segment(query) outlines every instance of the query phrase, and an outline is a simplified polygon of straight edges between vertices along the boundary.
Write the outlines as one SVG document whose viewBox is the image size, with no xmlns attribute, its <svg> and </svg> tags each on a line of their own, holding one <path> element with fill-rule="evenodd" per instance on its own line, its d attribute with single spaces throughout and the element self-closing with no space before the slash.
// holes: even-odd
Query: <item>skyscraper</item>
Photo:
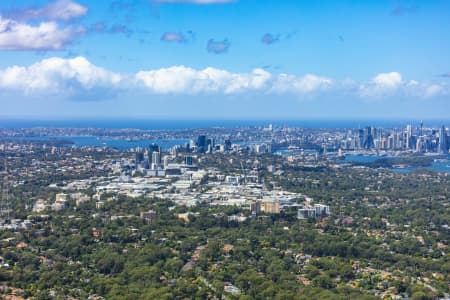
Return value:
<svg viewBox="0 0 450 300">
<path fill-rule="evenodd" d="M 153 157 L 153 153 L 156 152 L 160 153 L 161 151 L 160 147 L 156 144 L 154 143 L 149 146 L 149 147 L 147 155 L 148 155 L 148 159 L 150 166 L 154 163 Z"/>
<path fill-rule="evenodd" d="M 359 129 L 358 132 L 359 135 L 358 136 L 359 139 L 358 140 L 359 143 L 358 148 L 364 148 L 364 131 L 363 129 Z"/>
<path fill-rule="evenodd" d="M 405 144 L 404 144 L 406 149 L 411 149 L 413 147 L 412 144 L 412 127 L 411 125 L 407 125 L 406 127 L 405 134 Z"/>
<path fill-rule="evenodd" d="M 446 130 L 444 125 L 443 124 L 439 131 L 439 135 L 438 150 L 439 153 L 448 153 L 449 148 L 448 145 L 448 139 Z"/>
<path fill-rule="evenodd" d="M 198 148 L 198 152 L 204 153 L 207 149 L 207 139 L 205 135 L 201 135 L 199 136 L 198 136 L 196 145 Z"/>
<path fill-rule="evenodd" d="M 232 147 L 232 145 L 231 141 L 229 137 L 227 137 L 224 142 L 225 147 L 225 151 L 230 151 Z"/>
<path fill-rule="evenodd" d="M 152 159 L 151 168 L 154 170 L 158 169 L 160 167 L 161 163 L 161 153 L 159 152 L 154 151 L 152 154 Z"/>
<path fill-rule="evenodd" d="M 144 151 L 143 153 L 142 148 L 137 148 L 135 154 L 135 169 L 137 170 L 141 164 L 144 160 Z"/>
<path fill-rule="evenodd" d="M 369 126 L 365 128 L 364 133 L 364 143 L 363 145 L 365 149 L 370 149 L 372 148 L 374 144 L 373 133 L 373 128 Z"/>
</svg>

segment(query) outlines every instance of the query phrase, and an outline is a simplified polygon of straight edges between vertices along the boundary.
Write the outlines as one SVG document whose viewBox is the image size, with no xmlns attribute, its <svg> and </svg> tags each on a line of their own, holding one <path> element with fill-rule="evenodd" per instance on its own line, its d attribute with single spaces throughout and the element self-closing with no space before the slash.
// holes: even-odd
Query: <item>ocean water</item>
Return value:
<svg viewBox="0 0 450 300">
<path fill-rule="evenodd" d="M 0 117 L 0 128 L 27 128 L 38 127 L 75 128 L 130 128 L 148 130 L 171 130 L 218 127 L 231 128 L 250 126 L 266 126 L 269 124 L 276 126 L 284 126 L 310 128 L 361 128 L 367 126 L 392 127 L 402 127 L 408 124 L 419 124 L 421 120 L 324 120 L 233 120 L 163 120 L 147 119 L 93 120 L 44 120 L 6 119 Z M 433 120 L 424 122 L 426 126 L 439 126 L 443 124 L 450 124 L 450 120 L 444 121 Z"/>
</svg>

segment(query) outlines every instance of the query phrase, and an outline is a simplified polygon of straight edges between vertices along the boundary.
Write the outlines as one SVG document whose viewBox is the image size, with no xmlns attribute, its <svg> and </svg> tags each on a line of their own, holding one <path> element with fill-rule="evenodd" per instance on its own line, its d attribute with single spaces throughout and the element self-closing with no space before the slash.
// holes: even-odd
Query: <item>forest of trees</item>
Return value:
<svg viewBox="0 0 450 300">
<path fill-rule="evenodd" d="M 385 170 L 345 168 L 334 169 L 330 166 L 307 170 L 286 165 L 282 175 L 269 174 L 261 169 L 261 176 L 266 176 L 268 188 L 280 188 L 304 194 L 331 206 L 332 215 L 325 218 L 298 220 L 296 210 L 285 210 L 280 214 L 251 216 L 248 208 L 231 207 L 213 207 L 206 203 L 191 207 L 177 206 L 170 201 L 143 197 L 131 199 L 120 195 L 112 201 L 107 201 L 102 209 L 96 209 L 94 200 L 77 206 L 71 201 L 68 209 L 57 213 L 48 211 L 44 216 L 26 211 L 23 196 L 43 197 L 54 195 L 58 190 L 43 187 L 42 182 L 55 182 L 55 178 L 36 178 L 37 182 L 16 187 L 12 194 L 16 216 L 34 219 L 32 228 L 14 231 L 0 231 L 0 283 L 12 293 L 12 288 L 20 288 L 22 297 L 40 299 L 66 299 L 71 296 L 80 299 L 100 297 L 107 299 L 376 299 L 398 295 L 412 299 L 437 299 L 449 292 L 450 257 L 448 253 L 449 223 L 449 178 L 435 173 L 396 174 Z M 236 167 L 227 161 L 209 157 L 203 162 L 223 169 Z M 267 156 L 259 158 L 262 163 L 282 164 L 279 158 Z M 156 215 L 150 220 L 141 219 L 140 213 L 152 209 Z M 239 215 L 248 217 L 244 222 L 229 221 L 228 216 Z M 178 218 L 177 213 L 191 212 L 188 223 Z M 86 190 L 85 194 L 92 195 L 93 190 Z"/>
</svg>

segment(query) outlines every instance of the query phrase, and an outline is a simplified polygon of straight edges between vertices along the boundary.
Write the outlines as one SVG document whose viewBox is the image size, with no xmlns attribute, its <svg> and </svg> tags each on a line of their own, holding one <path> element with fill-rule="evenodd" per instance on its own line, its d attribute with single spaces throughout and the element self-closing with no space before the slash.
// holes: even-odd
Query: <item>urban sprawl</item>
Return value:
<svg viewBox="0 0 450 300">
<path fill-rule="evenodd" d="M 358 243 L 360 237 L 374 240 L 379 247 L 394 257 L 386 264 L 381 255 L 374 258 L 368 254 L 319 250 L 293 244 L 282 245 L 259 236 L 258 246 L 285 257 L 293 257 L 296 267 L 288 270 L 299 285 L 329 288 L 345 284 L 359 293 L 387 299 L 406 299 L 419 291 L 402 288 L 402 284 L 421 286 L 421 291 L 441 297 L 448 296 L 448 186 L 450 170 L 438 172 L 425 169 L 433 162 L 449 162 L 450 137 L 445 126 L 430 127 L 419 124 L 395 128 L 366 127 L 358 129 L 303 128 L 273 125 L 225 128 L 162 130 L 77 128 L 42 128 L 0 129 L 0 165 L 2 188 L 0 213 L 1 223 L 0 289 L 14 299 L 37 292 L 36 287 L 13 284 L 20 262 L 13 257 L 28 253 L 37 257 L 36 268 L 54 269 L 56 261 L 79 266 L 81 276 L 90 282 L 116 276 L 91 262 L 82 262 L 82 254 L 62 254 L 36 242 L 58 231 L 56 225 L 64 229 L 62 235 L 79 236 L 85 233 L 92 243 L 111 245 L 123 255 L 152 243 L 172 249 L 172 256 L 183 263 L 171 273 L 160 268 L 157 281 L 161 286 L 175 287 L 187 272 L 198 270 L 195 276 L 213 300 L 218 294 L 233 298 L 251 292 L 251 287 L 231 276 L 219 283 L 220 289 L 212 284 L 214 276 L 210 268 L 218 268 L 232 258 L 233 249 L 242 242 L 240 238 L 215 241 L 220 244 L 224 256 L 209 258 L 205 271 L 199 262 L 213 243 L 214 234 L 204 239 L 195 234 L 184 256 L 180 254 L 184 239 L 153 228 L 147 233 L 136 224 L 153 224 L 159 217 L 191 227 L 202 219 L 223 220 L 227 224 L 259 224 L 254 222 L 268 222 L 288 235 L 295 227 L 299 232 L 306 229 L 323 238 L 336 236 L 345 232 Z M 93 284 L 87 292 L 72 285 L 53 289 L 42 285 L 39 291 L 71 298 L 108 299 L 112 289 Z M 416 210 L 418 203 L 428 203 L 433 200 L 441 208 L 442 216 L 420 216 L 420 226 L 397 215 L 397 209 Z M 100 140 L 123 141 L 123 150 L 107 146 L 78 146 L 71 140 L 81 136 L 95 137 Z M 329 274 L 326 268 L 317 262 L 339 258 L 350 266 L 348 277 Z M 411 261 L 401 264 L 402 255 L 415 255 L 415 250 L 422 260 L 439 261 L 441 265 L 422 267 L 417 261 L 414 273 L 410 267 Z M 112 223 L 126 226 L 130 241 L 118 241 L 118 232 L 113 234 Z M 402 240 L 417 242 L 417 249 L 404 253 Z M 127 147 L 127 142 L 152 141 L 142 147 Z M 179 145 L 163 148 L 165 141 L 187 141 Z M 407 184 L 411 187 L 401 192 L 396 184 Z M 395 172 L 410 167 L 416 167 L 416 172 Z M 262 229 L 268 237 L 274 233 L 267 228 Z M 258 276 L 266 276 L 268 271 L 264 268 Z M 251 262 L 252 252 L 245 252 Z"/>
</svg>

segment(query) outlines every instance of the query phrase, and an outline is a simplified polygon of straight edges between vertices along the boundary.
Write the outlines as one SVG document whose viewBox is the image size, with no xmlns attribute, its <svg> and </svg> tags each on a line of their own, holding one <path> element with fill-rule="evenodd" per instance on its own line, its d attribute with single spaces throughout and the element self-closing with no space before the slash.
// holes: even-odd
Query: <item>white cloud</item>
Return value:
<svg viewBox="0 0 450 300">
<path fill-rule="evenodd" d="M 364 98 L 386 98 L 394 96 L 404 97 L 425 98 L 430 98 L 442 95 L 449 94 L 449 88 L 439 83 L 420 82 L 415 80 L 404 81 L 401 74 L 397 72 L 391 72 L 389 73 L 382 73 L 377 75 L 368 83 L 360 85 L 360 96 Z"/>
<path fill-rule="evenodd" d="M 188 94 L 209 93 L 220 93 L 229 94 L 254 90 L 261 90 L 268 82 L 271 78 L 271 74 L 261 69 L 256 69 L 251 73 L 246 74 L 242 73 L 234 73 L 210 67 L 202 70 L 197 70 L 182 66 L 176 66 L 172 67 L 148 71 L 141 71 L 136 74 L 136 80 L 142 83 L 146 89 L 153 93 L 168 94 L 173 94 L 184 93 Z"/>
<path fill-rule="evenodd" d="M 432 85 L 427 85 L 427 87 L 425 89 L 423 96 L 427 98 L 430 98 L 438 95 L 447 94 L 448 91 L 442 86 L 437 84 L 430 84 Z"/>
<path fill-rule="evenodd" d="M 380 87 L 390 89 L 394 89 L 398 87 L 398 86 L 402 84 L 402 77 L 400 73 L 396 72 L 391 72 L 389 73 L 383 73 L 379 74 L 373 78 L 372 82 L 376 85 Z"/>
<path fill-rule="evenodd" d="M 403 80 L 401 74 L 395 72 L 379 74 L 374 77 L 367 83 L 362 84 L 352 79 L 347 79 L 340 81 L 311 74 L 300 76 L 289 74 L 274 74 L 262 69 L 255 69 L 247 73 L 235 73 L 211 67 L 200 70 L 183 66 L 175 66 L 152 70 L 147 70 L 128 75 L 116 73 L 94 65 L 82 56 L 70 59 L 56 58 L 45 59 L 29 66 L 13 66 L 0 71 L 0 93 L 10 92 L 27 96 L 43 97 L 47 94 L 63 98 L 90 99 L 101 99 L 113 96 L 119 92 L 129 92 L 138 91 L 149 94 L 170 95 L 236 95 L 250 93 L 257 95 L 274 95 L 315 96 L 319 97 L 331 90 L 335 96 L 344 96 L 352 99 L 373 97 L 391 99 L 397 96 L 404 99 L 413 98 L 432 98 L 450 94 L 448 86 L 437 83 L 422 82 L 411 80 L 407 81 Z"/>
<path fill-rule="evenodd" d="M 388 73 L 381 73 L 372 78 L 370 82 L 366 84 L 362 84 L 360 87 L 360 92 L 361 96 L 366 97 L 381 97 L 393 94 L 402 86 L 403 82 L 401 74 L 397 72 L 392 72 Z"/>
<path fill-rule="evenodd" d="M 28 67 L 14 66 L 8 68 L 0 71 L 0 90 L 21 92 L 27 95 L 33 96 L 47 94 L 62 95 L 68 98 L 74 97 L 93 96 L 98 94 L 107 93 L 119 87 L 123 77 L 120 75 L 98 67 L 92 64 L 82 56 L 71 59 L 53 58 L 45 59 Z"/>
<path fill-rule="evenodd" d="M 8 19 L 2 19 L 0 16 L 0 50 L 56 50 L 61 49 L 72 41 L 77 37 L 86 32 L 83 26 L 68 26 L 61 29 L 56 22 L 43 22 L 36 26 L 34 26 Z"/>
<path fill-rule="evenodd" d="M 37 9 L 28 8 L 24 9 L 20 9 L 5 13 L 6 15 L 13 19 L 22 21 L 31 20 L 59 20 L 68 21 L 72 19 L 81 17 L 87 14 L 88 8 L 80 4 L 70 0 L 59 0 L 49 3 L 45 7 Z"/>
<path fill-rule="evenodd" d="M 405 86 L 405 91 L 408 96 L 423 98 L 432 98 L 438 96 L 449 94 L 449 90 L 447 86 L 441 84 L 435 83 L 429 83 L 419 82 L 414 80 L 410 80 Z"/>
<path fill-rule="evenodd" d="M 311 93 L 324 90 L 329 88 L 333 85 L 333 81 L 331 79 L 310 74 L 300 77 L 293 75 L 283 74 L 279 74 L 273 84 L 272 89 L 273 91 L 281 93 Z"/>
<path fill-rule="evenodd" d="M 88 9 L 84 6 L 72 1 L 68 0 L 61 0 L 51 3 L 45 7 L 42 11 L 43 17 L 50 19 L 59 19 L 67 21 L 73 18 L 77 18 L 83 16 L 87 13 Z"/>
<path fill-rule="evenodd" d="M 300 94 L 311 93 L 328 88 L 334 83 L 331 79 L 309 74 L 301 77 L 286 74 L 274 75 L 262 69 L 255 69 L 250 73 L 232 73 L 227 71 L 209 67 L 202 70 L 197 70 L 182 66 L 177 66 L 158 70 L 142 71 L 136 74 L 136 78 L 138 82 L 142 82 L 145 88 L 150 92 L 164 94 L 175 94 L 184 93 L 188 94 L 209 93 L 216 93 L 231 94 L 254 91 L 266 93 L 289 93 Z"/>
</svg>

